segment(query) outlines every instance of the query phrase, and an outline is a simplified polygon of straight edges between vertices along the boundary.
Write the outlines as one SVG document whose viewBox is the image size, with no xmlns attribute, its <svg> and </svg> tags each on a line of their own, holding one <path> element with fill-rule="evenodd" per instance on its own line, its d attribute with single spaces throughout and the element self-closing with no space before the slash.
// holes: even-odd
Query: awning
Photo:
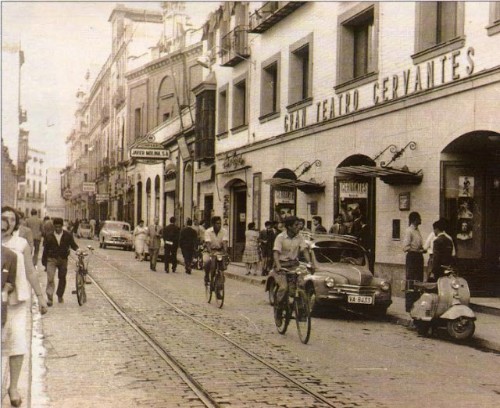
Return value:
<svg viewBox="0 0 500 408">
<path fill-rule="evenodd" d="M 404 167 L 400 169 L 389 167 L 382 167 L 362 165 L 356 165 L 358 166 L 337 167 L 337 172 L 341 174 L 364 177 L 372 177 L 370 178 L 378 177 L 387 184 L 394 185 L 413 185 L 420 184 L 423 178 L 421 170 L 417 172 L 412 172 Z"/>
<path fill-rule="evenodd" d="M 295 180 L 280 178 L 276 178 L 265 179 L 264 182 L 274 187 L 288 187 L 297 188 L 303 192 L 307 194 L 319 193 L 324 191 L 325 187 L 324 183 L 319 183 L 308 181 L 299 180 Z"/>
</svg>

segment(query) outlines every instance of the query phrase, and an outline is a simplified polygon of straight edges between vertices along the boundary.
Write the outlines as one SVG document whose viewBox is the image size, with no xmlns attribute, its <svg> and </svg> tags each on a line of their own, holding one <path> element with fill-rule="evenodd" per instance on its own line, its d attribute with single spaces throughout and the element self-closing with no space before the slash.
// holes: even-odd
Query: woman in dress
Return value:
<svg viewBox="0 0 500 408">
<path fill-rule="evenodd" d="M 145 242 L 147 235 L 148 229 L 144 225 L 144 221 L 140 220 L 138 224 L 134 230 L 134 242 L 136 258 L 140 261 L 144 261 Z"/>
<path fill-rule="evenodd" d="M 9 295 L 7 320 L 2 332 L 2 354 L 9 357 L 10 381 L 8 392 L 12 406 L 19 407 L 23 402 L 18 390 L 18 384 L 24 357 L 28 350 L 26 337 L 27 323 L 27 313 L 30 306 L 31 290 L 33 288 L 38 299 L 38 303 L 41 314 L 45 314 L 47 310 L 47 304 L 32 262 L 31 252 L 27 241 L 13 232 L 19 227 L 19 217 L 15 209 L 11 207 L 2 207 L 2 245 L 14 251 L 17 256 L 17 271 L 14 291 Z"/>
<path fill-rule="evenodd" d="M 252 267 L 254 270 L 254 275 L 257 275 L 258 264 L 260 260 L 258 245 L 259 232 L 255 230 L 255 222 L 248 223 L 248 228 L 245 234 L 245 239 L 246 239 L 244 252 L 243 255 L 243 262 L 246 263 L 247 269 L 247 275 L 251 275 Z"/>
</svg>

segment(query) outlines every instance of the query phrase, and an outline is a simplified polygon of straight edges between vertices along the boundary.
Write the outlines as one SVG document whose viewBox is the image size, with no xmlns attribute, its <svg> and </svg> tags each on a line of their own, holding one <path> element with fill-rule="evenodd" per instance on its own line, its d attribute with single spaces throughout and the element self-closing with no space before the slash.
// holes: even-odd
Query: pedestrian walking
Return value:
<svg viewBox="0 0 500 408">
<path fill-rule="evenodd" d="M 154 224 L 149 226 L 148 227 L 147 243 L 150 260 L 150 271 L 156 271 L 156 267 L 160 245 L 161 245 L 161 228 L 159 225 L 159 218 L 155 216 L 154 220 Z"/>
<path fill-rule="evenodd" d="M 425 253 L 422 237 L 418 227 L 421 223 L 421 215 L 417 212 L 411 212 L 409 215 L 409 227 L 406 229 L 403 240 L 403 250 L 406 254 L 406 273 L 407 289 L 405 295 L 405 302 L 406 312 L 410 312 L 413 304 L 418 298 L 418 294 L 414 291 L 410 290 L 414 281 L 423 281 L 423 253 Z"/>
<path fill-rule="evenodd" d="M 140 220 L 133 233 L 134 238 L 135 256 L 138 261 L 144 261 L 145 244 L 148 231 L 147 227 L 144 226 L 144 221 Z"/>
<path fill-rule="evenodd" d="M 18 211 L 19 222 L 18 227 L 14 232 L 14 235 L 18 236 L 27 240 L 28 243 L 30 248 L 30 252 L 32 253 L 34 248 L 34 243 L 33 234 L 31 230 L 31 229 L 26 226 L 26 222 L 24 214 L 22 211 Z"/>
<path fill-rule="evenodd" d="M 33 246 L 33 263 L 36 269 L 37 268 L 40 246 L 42 235 L 43 223 L 41 219 L 38 215 L 37 210 L 33 209 L 31 211 L 31 215 L 26 221 L 26 226 L 31 230 L 33 238 L 34 245 Z"/>
<path fill-rule="evenodd" d="M 171 216 L 169 220 L 170 224 L 166 226 L 163 230 L 164 250 L 164 257 L 165 273 L 169 273 L 169 265 L 172 264 L 172 272 L 175 274 L 177 266 L 177 253 L 179 245 L 179 239 L 180 229 L 175 223 L 175 217 Z"/>
<path fill-rule="evenodd" d="M 96 231 L 96 220 L 93 218 L 91 218 L 89 222 L 91 237 L 92 241 L 94 239 Z"/>
<path fill-rule="evenodd" d="M 269 272 L 272 268 L 273 262 L 273 251 L 274 241 L 276 236 L 276 232 L 273 227 L 273 223 L 270 221 L 265 221 L 265 227 L 259 234 L 259 240 L 260 250 L 262 258 L 262 276 L 267 276 Z"/>
<path fill-rule="evenodd" d="M 336 217 L 334 222 L 332 226 L 329 231 L 329 233 L 343 235 L 347 233 L 347 228 L 344 222 L 344 218 L 342 214 L 338 214 Z"/>
<path fill-rule="evenodd" d="M 192 265 L 194 252 L 197 248 L 199 242 L 198 237 L 198 232 L 193 228 L 192 224 L 193 224 L 192 220 L 189 217 L 186 222 L 186 226 L 180 232 L 179 240 L 179 244 L 184 260 L 186 274 L 191 274 Z"/>
<path fill-rule="evenodd" d="M 247 270 L 246 276 L 252 274 L 252 269 L 254 270 L 253 275 L 257 275 L 257 270 L 260 259 L 259 252 L 259 232 L 255 230 L 255 222 L 249 222 L 247 230 L 245 233 L 245 246 L 242 261 L 246 264 Z"/>
<path fill-rule="evenodd" d="M 31 305 L 31 289 L 33 289 L 38 299 L 38 304 L 41 315 L 47 313 L 47 307 L 38 278 L 33 266 L 30 247 L 25 239 L 13 233 L 19 226 L 19 214 L 12 207 L 2 207 L 2 245 L 15 252 L 17 256 L 16 267 L 17 271 L 14 291 L 8 297 L 8 313 L 6 322 L 2 332 L 1 348 L 3 356 L 9 356 L 9 373 L 10 383 L 7 389 L 12 407 L 19 407 L 22 403 L 22 398 L 18 389 L 18 383 L 25 355 L 28 351 L 26 334 L 27 330 L 27 313 Z"/>
<path fill-rule="evenodd" d="M 315 233 L 325 233 L 327 232 L 326 228 L 322 225 L 322 217 L 320 216 L 313 216 L 312 219 L 313 226 L 312 231 Z"/>
<path fill-rule="evenodd" d="M 59 304 L 64 302 L 64 294 L 66 286 L 67 266 L 70 249 L 75 251 L 79 248 L 74 239 L 73 234 L 67 231 L 63 230 L 63 218 L 54 218 L 53 222 L 54 228 L 54 232 L 48 235 L 44 247 L 44 256 L 47 260 L 47 283 L 46 287 L 47 301 L 48 306 L 52 306 L 53 302 L 53 296 L 55 289 L 55 274 L 57 269 L 58 275 L 58 282 L 56 294 L 57 294 Z"/>
<path fill-rule="evenodd" d="M 2 268 L 1 283 L 2 298 L 1 303 L 1 324 L 2 330 L 6 323 L 8 310 L 8 295 L 14 291 L 17 271 L 17 256 L 15 252 L 8 248 L 2 245 L 1 248 L 1 264 Z M 6 231 L 8 228 L 8 222 L 2 220 L 2 231 Z"/>
<path fill-rule="evenodd" d="M 433 252 L 433 244 L 436 237 L 434 230 L 428 235 L 423 247 L 429 256 L 428 259 L 427 267 L 424 271 L 424 280 L 425 282 L 429 281 L 429 276 L 431 275 L 433 264 L 434 257 Z M 443 218 L 440 218 L 442 224 L 442 228 L 444 228 L 443 233 L 452 243 L 452 257 L 455 257 L 456 252 L 452 237 L 447 233 L 449 226 L 447 219 Z"/>
</svg>

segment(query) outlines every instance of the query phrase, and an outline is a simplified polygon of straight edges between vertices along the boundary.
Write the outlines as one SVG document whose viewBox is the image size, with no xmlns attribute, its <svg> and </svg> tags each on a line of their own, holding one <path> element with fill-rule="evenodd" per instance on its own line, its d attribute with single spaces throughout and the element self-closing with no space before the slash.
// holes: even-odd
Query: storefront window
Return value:
<svg viewBox="0 0 500 408">
<path fill-rule="evenodd" d="M 445 167 L 445 180 L 444 203 L 445 217 L 450 220 L 450 232 L 456 244 L 457 258 L 463 258 L 476 259 L 482 257 L 482 244 L 483 229 L 482 225 L 483 213 L 483 202 L 484 190 L 482 176 L 481 172 L 471 167 L 456 165 L 450 165 Z"/>
</svg>

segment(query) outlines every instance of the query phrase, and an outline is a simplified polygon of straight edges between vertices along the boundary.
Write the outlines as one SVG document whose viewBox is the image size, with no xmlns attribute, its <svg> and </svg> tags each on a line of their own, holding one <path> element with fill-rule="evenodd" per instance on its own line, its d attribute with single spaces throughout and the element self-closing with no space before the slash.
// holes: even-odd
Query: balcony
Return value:
<svg viewBox="0 0 500 408">
<path fill-rule="evenodd" d="M 121 107 L 124 104 L 125 100 L 125 94 L 124 87 L 122 86 L 118 86 L 114 94 L 113 93 L 112 101 L 114 108 L 117 109 Z"/>
<path fill-rule="evenodd" d="M 300 7 L 306 3 L 305 1 L 271 1 L 265 3 L 262 7 L 256 10 L 250 17 L 250 28 L 249 32 L 258 34 L 263 33 Z"/>
<path fill-rule="evenodd" d="M 221 48 L 220 52 L 221 58 L 221 66 L 231 67 L 236 65 L 250 56 L 250 50 L 248 46 L 248 27 L 244 26 L 238 26 L 232 31 L 225 35 L 221 40 Z"/>
</svg>

